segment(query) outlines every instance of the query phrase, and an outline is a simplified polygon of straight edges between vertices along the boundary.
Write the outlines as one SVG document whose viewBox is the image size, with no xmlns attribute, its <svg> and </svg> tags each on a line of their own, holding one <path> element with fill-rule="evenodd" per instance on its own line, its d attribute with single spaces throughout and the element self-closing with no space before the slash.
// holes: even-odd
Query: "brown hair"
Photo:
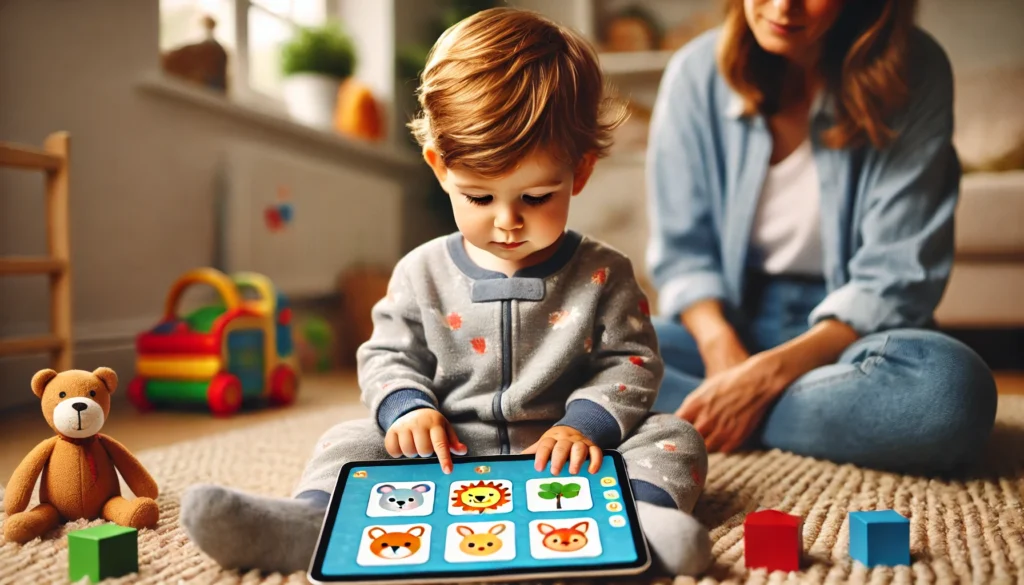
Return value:
<svg viewBox="0 0 1024 585">
<path fill-rule="evenodd" d="M 894 132 L 886 126 L 888 119 L 907 101 L 906 58 L 918 0 L 858 0 L 845 3 L 838 18 L 824 38 L 820 66 L 828 89 L 836 98 L 836 124 L 823 134 L 825 144 L 835 148 L 862 143 L 866 137 L 878 149 L 894 137 Z M 744 0 L 727 0 L 727 9 L 719 46 L 718 62 L 723 74 L 733 88 L 744 97 L 746 115 L 758 112 L 769 116 L 778 109 L 785 61 L 783 57 L 768 53 L 759 46 L 747 23 L 744 11 Z"/>
<path fill-rule="evenodd" d="M 574 167 L 589 152 L 604 157 L 612 144 L 612 131 L 626 119 L 626 110 L 606 94 L 605 81 L 594 49 L 577 34 L 530 11 L 494 7 L 477 13 L 446 30 L 431 49 L 418 91 L 421 112 L 409 125 L 419 145 L 430 145 L 439 152 L 446 167 L 460 166 L 484 176 L 499 176 L 511 170 L 524 157 L 539 149 Z"/>
</svg>

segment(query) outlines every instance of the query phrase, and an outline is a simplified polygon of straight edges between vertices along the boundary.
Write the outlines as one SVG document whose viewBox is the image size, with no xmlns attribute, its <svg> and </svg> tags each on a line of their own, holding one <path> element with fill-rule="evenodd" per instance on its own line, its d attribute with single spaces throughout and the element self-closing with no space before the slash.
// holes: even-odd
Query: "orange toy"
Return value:
<svg viewBox="0 0 1024 585">
<path fill-rule="evenodd" d="M 61 373 L 45 368 L 34 375 L 31 382 L 33 393 L 40 398 L 44 418 L 57 435 L 38 444 L 18 465 L 6 489 L 4 504 L 7 517 L 4 523 L 4 536 L 9 541 L 25 543 L 55 528 L 63 521 L 102 518 L 119 525 L 136 529 L 155 526 L 160 515 L 156 501 L 159 487 L 140 462 L 122 444 L 99 432 L 109 416 L 110 396 L 117 388 L 118 378 L 113 369 L 101 367 L 93 371 L 69 370 Z M 41 474 L 39 504 L 26 512 L 34 487 Z M 121 496 L 118 471 L 137 498 L 129 500 Z"/>
</svg>

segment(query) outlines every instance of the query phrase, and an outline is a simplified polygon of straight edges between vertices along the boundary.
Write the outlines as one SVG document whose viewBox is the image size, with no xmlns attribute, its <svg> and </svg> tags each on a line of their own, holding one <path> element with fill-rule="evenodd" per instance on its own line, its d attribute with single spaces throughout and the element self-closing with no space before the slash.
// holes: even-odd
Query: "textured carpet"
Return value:
<svg viewBox="0 0 1024 585">
<path fill-rule="evenodd" d="M 706 494 L 695 512 L 713 530 L 715 565 L 699 583 L 1018 583 L 1024 581 L 1024 512 L 1021 501 L 1024 490 L 1024 397 L 1002 397 L 998 424 L 989 453 L 969 478 L 940 480 L 896 475 L 831 464 L 777 452 L 712 457 Z M 300 416 L 284 416 L 274 422 L 139 453 L 140 458 L 161 484 L 162 519 L 157 529 L 140 532 L 140 573 L 111 583 L 305 583 L 304 575 L 279 576 L 223 571 L 191 544 L 178 524 L 178 498 L 186 486 L 196 482 L 213 482 L 271 495 L 287 495 L 320 433 L 334 422 L 364 414 L 360 407 L 340 407 Z M 804 516 L 805 567 L 800 572 L 767 574 L 764 570 L 747 571 L 743 565 L 742 521 L 746 514 L 763 506 Z M 912 567 L 866 569 L 847 557 L 847 512 L 890 507 L 911 518 Z M 8 542 L 0 546 L 0 583 L 67 583 L 66 532 L 91 525 L 80 521 L 21 547 Z M 677 578 L 677 585 L 692 581 Z M 667 579 L 641 581 L 667 583 Z"/>
</svg>

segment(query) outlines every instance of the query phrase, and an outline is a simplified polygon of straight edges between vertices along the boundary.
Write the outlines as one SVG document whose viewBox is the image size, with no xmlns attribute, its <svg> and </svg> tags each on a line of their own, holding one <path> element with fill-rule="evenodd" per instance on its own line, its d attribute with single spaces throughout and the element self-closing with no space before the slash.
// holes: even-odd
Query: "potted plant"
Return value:
<svg viewBox="0 0 1024 585">
<path fill-rule="evenodd" d="M 326 24 L 321 26 L 300 28 L 294 38 L 282 46 L 281 64 L 284 80 L 283 91 L 287 109 L 292 116 L 303 123 L 323 128 L 331 128 L 339 89 L 343 81 L 352 75 L 356 62 L 354 45 L 348 35 L 336 24 Z"/>
</svg>

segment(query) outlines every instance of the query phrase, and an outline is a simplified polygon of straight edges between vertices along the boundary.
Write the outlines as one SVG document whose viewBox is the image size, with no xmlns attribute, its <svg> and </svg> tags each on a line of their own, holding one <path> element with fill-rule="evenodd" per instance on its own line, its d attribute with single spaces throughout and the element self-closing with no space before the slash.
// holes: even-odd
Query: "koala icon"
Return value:
<svg viewBox="0 0 1024 585">
<path fill-rule="evenodd" d="M 383 484 L 377 488 L 377 492 L 382 494 L 379 500 L 379 505 L 382 509 L 395 512 L 401 512 L 415 509 L 423 505 L 424 501 L 423 494 L 430 490 L 429 484 L 418 484 L 411 488 L 396 488 L 389 484 Z"/>
</svg>

